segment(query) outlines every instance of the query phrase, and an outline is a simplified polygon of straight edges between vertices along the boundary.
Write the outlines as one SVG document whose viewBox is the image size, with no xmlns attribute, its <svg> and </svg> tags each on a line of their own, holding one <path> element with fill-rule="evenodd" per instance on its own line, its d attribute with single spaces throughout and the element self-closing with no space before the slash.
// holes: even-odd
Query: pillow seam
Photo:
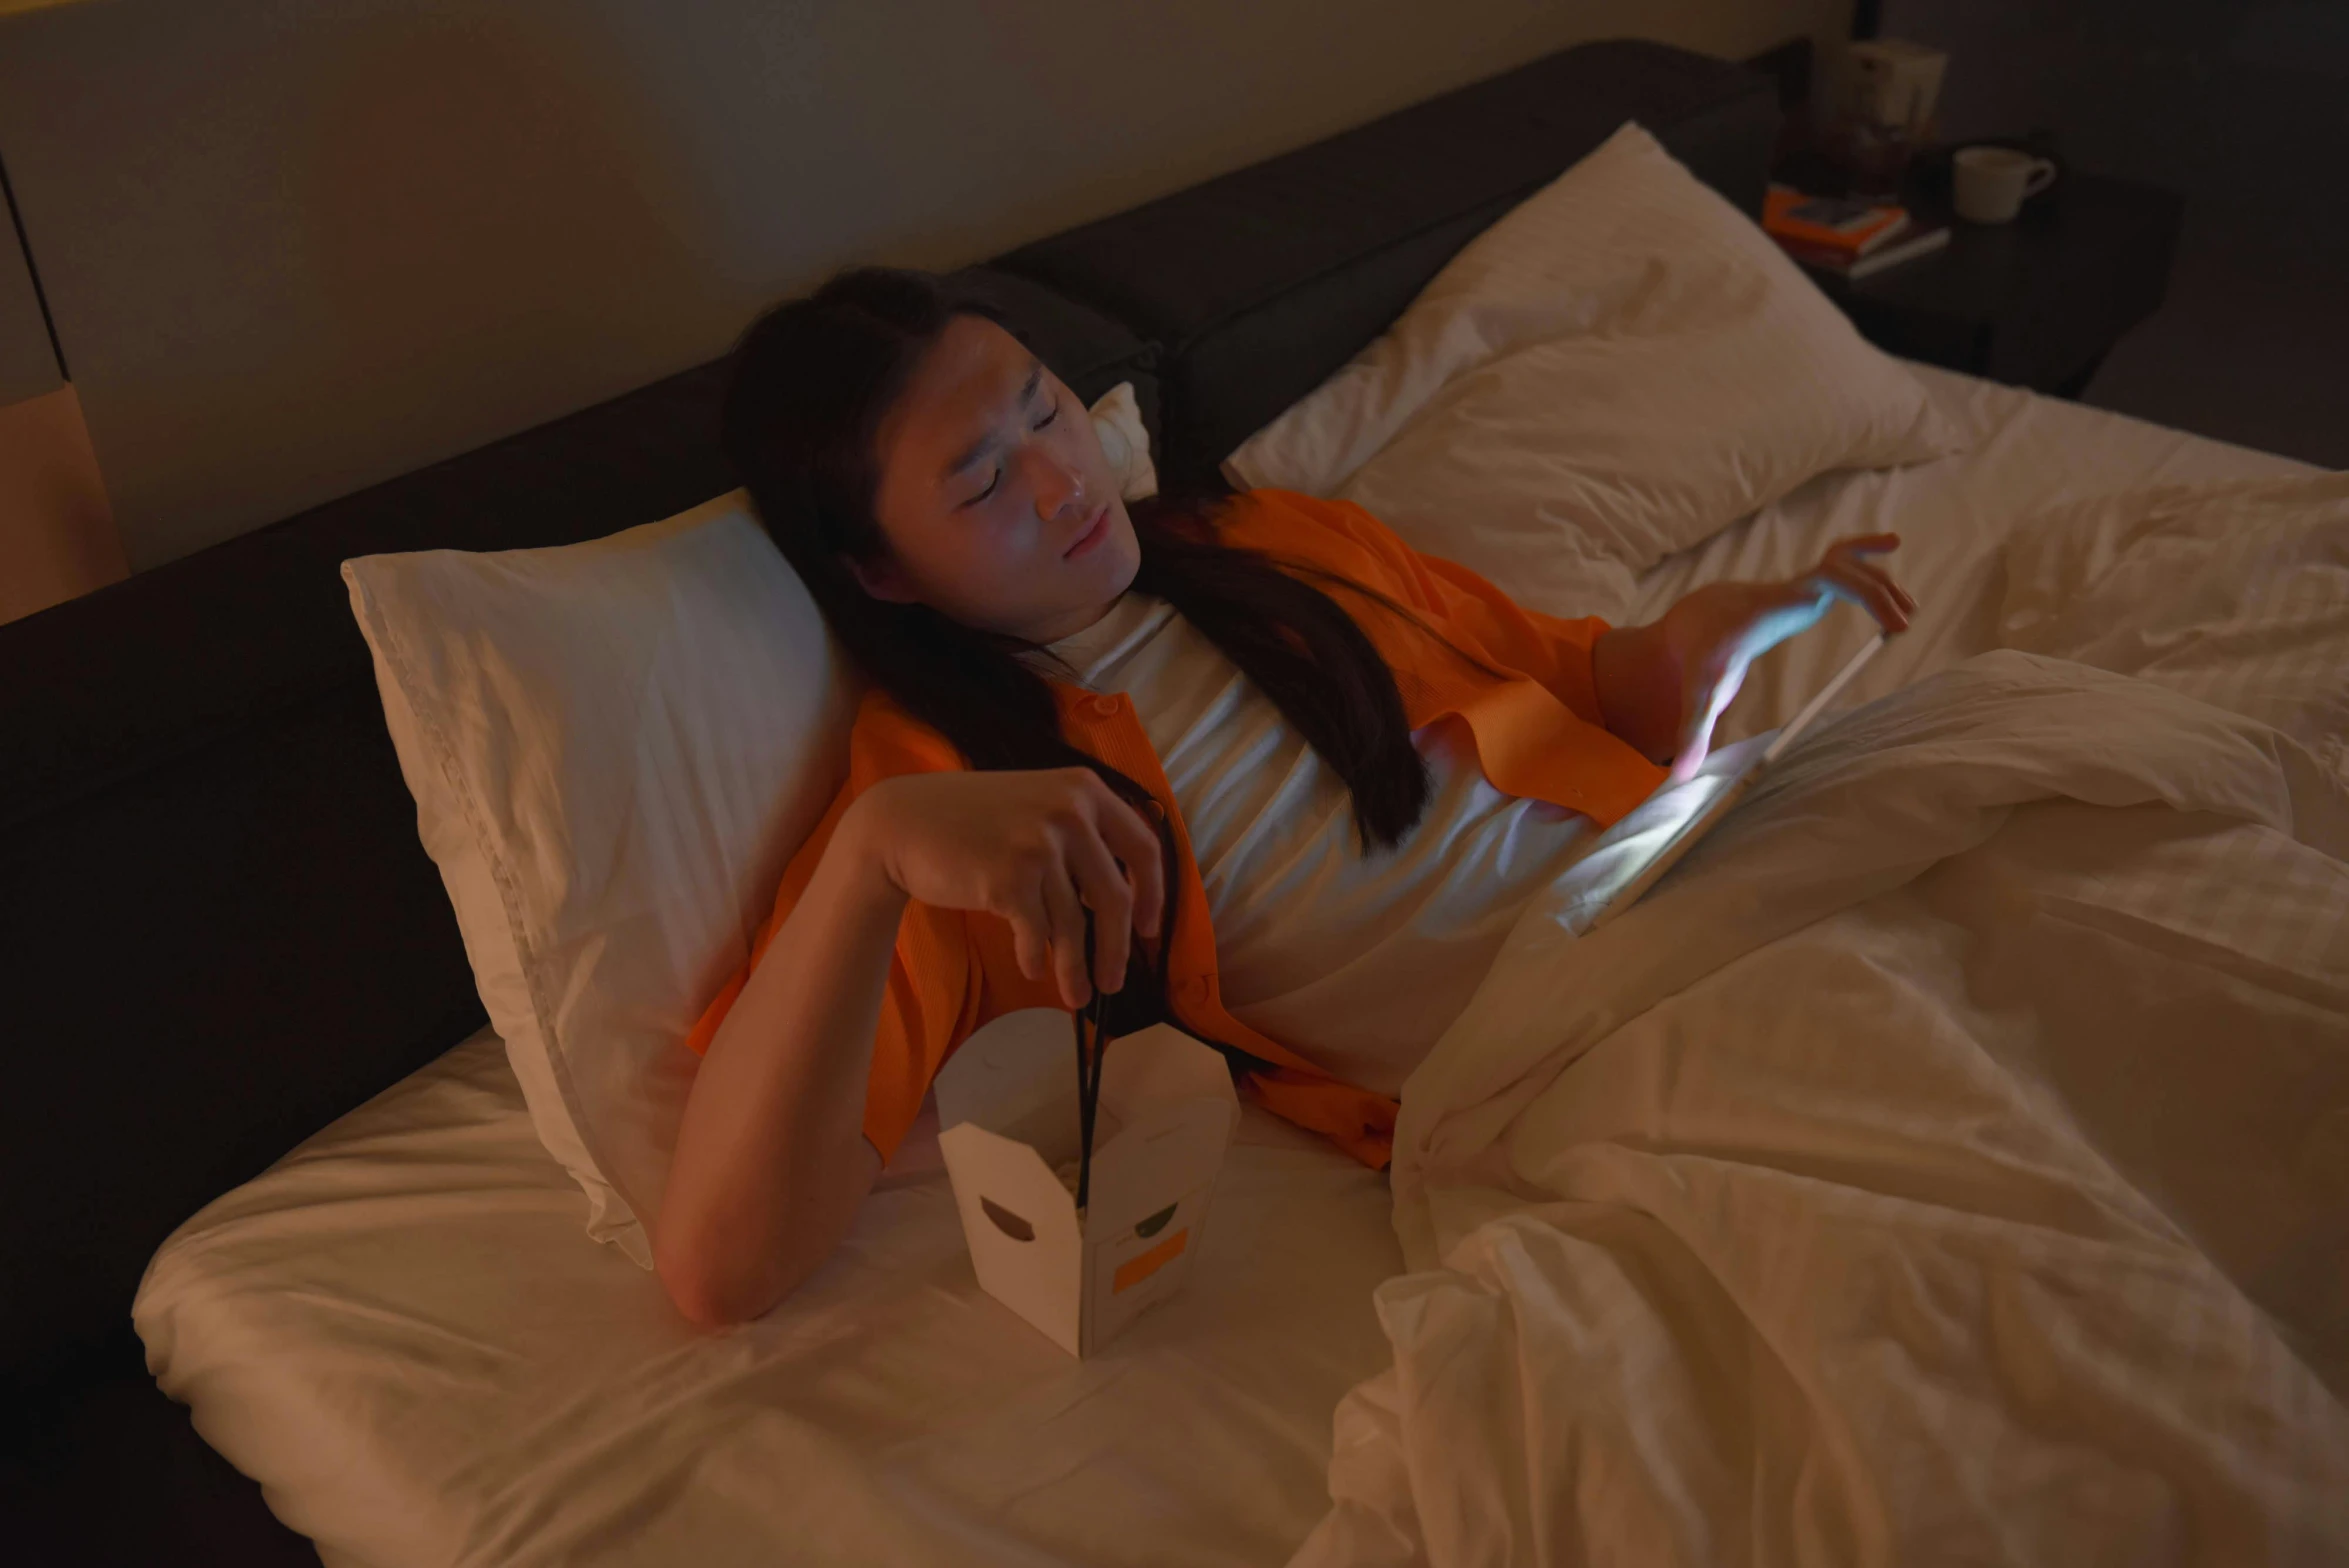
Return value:
<svg viewBox="0 0 2349 1568">
<path fill-rule="evenodd" d="M 532 1022 L 538 1033 L 539 1052 L 554 1083 L 565 1118 L 600 1187 L 611 1194 L 632 1225 L 642 1228 L 642 1221 L 604 1169 L 604 1161 L 589 1134 L 575 1084 L 558 1050 L 533 946 L 527 941 L 518 912 L 518 892 L 510 866 L 494 847 L 471 781 L 467 778 L 438 715 L 417 701 L 418 684 L 408 650 L 378 607 L 371 589 L 360 585 L 376 635 L 380 639 L 408 707 L 424 735 L 440 774 L 455 790 L 466 826 L 498 892 L 500 912 L 530 999 Z M 576 1182 L 580 1173 L 569 1171 Z"/>
</svg>

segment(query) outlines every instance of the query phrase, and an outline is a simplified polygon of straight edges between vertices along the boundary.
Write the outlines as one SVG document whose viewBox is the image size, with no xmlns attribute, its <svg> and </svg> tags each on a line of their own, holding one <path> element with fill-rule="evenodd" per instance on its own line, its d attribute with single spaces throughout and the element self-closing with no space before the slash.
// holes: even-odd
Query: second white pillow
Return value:
<svg viewBox="0 0 2349 1568">
<path fill-rule="evenodd" d="M 1867 342 L 1755 224 L 1689 173 L 1639 126 L 1631 124 L 1483 233 L 1444 268 L 1386 334 L 1230 456 L 1234 481 L 1357 500 L 1418 547 L 1458 560 L 1512 587 L 1558 587 L 1597 560 L 1637 572 L 1830 470 L 1926 461 L 1960 447 L 1914 377 Z"/>
</svg>

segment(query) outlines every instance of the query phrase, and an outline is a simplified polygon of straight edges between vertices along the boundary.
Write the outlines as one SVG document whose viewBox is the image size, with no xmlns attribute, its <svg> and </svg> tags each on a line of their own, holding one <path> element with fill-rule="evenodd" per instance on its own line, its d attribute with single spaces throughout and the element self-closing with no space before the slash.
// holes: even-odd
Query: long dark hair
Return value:
<svg viewBox="0 0 2349 1568">
<path fill-rule="evenodd" d="M 887 543 L 875 519 L 879 426 L 927 350 L 957 315 L 1003 318 L 926 273 L 868 267 L 839 274 L 810 296 L 774 307 L 753 323 L 739 342 L 723 412 L 723 448 L 764 524 L 861 672 L 983 770 L 1088 766 L 1137 807 L 1151 798 L 1125 774 L 1079 751 L 1062 735 L 1050 686 L 1010 640 L 963 625 L 924 605 L 886 603 L 867 594 L 845 562 L 884 556 Z M 1328 593 L 1261 554 L 1218 542 L 1214 521 L 1220 498 L 1205 494 L 1130 504 L 1142 559 L 1132 588 L 1167 600 L 1256 684 L 1347 786 L 1364 852 L 1396 845 L 1423 815 L 1430 789 L 1393 674 L 1361 626 Z"/>
</svg>

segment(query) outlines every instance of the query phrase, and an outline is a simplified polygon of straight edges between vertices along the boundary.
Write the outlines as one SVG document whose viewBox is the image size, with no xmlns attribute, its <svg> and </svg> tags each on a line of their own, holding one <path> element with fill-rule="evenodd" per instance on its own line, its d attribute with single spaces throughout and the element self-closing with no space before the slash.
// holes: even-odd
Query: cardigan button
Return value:
<svg viewBox="0 0 2349 1568">
<path fill-rule="evenodd" d="M 1107 695 L 1098 695 L 1089 699 L 1087 705 L 1090 711 L 1097 717 L 1105 719 L 1113 717 L 1119 712 L 1121 704 L 1118 697 Z"/>
</svg>

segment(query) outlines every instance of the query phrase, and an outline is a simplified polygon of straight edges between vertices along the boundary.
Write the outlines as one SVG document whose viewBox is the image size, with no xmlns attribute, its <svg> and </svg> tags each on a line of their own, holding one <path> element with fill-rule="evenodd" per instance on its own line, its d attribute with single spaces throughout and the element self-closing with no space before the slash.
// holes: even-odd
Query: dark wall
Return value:
<svg viewBox="0 0 2349 1568">
<path fill-rule="evenodd" d="M 1952 56 L 1942 102 L 1943 131 L 1950 141 L 2051 128 L 2064 155 L 2079 167 L 2165 185 L 2187 195 L 2186 225 L 2168 307 L 2113 354 L 2087 401 L 2334 467 L 2349 467 L 2349 401 L 2338 368 L 2349 361 L 2349 0 L 2270 4 L 2206 0 L 1879 0 L 1880 33 L 1946 48 Z"/>
</svg>

